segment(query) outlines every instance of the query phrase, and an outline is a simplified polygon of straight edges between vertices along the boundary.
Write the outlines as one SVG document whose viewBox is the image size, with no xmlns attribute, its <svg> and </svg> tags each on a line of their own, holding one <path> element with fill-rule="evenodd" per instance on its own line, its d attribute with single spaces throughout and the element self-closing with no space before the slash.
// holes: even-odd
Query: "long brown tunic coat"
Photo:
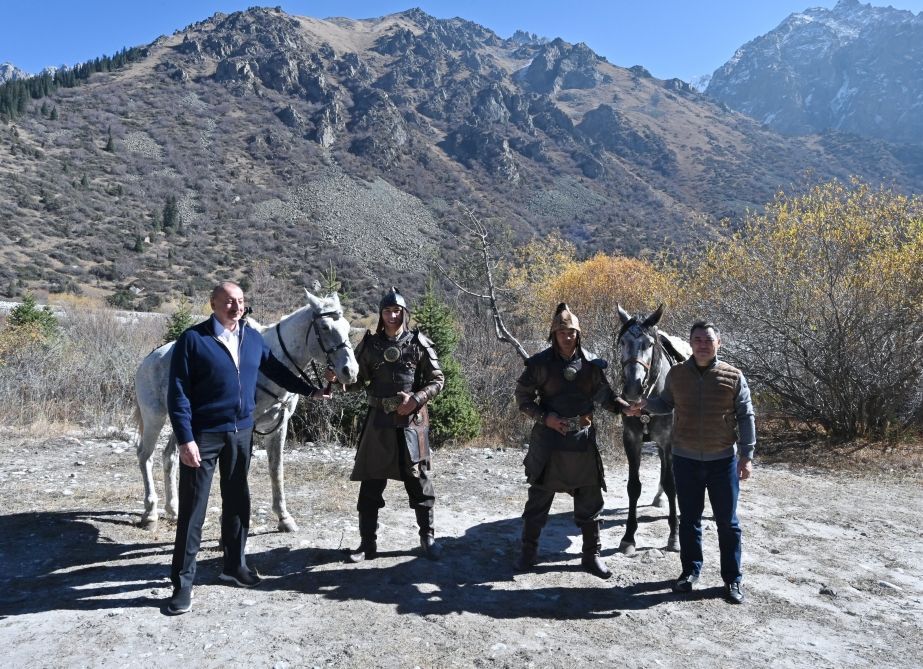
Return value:
<svg viewBox="0 0 923 669">
<path fill-rule="evenodd" d="M 377 398 L 394 397 L 398 391 L 413 392 L 421 406 L 420 414 L 426 411 L 425 405 L 442 390 L 444 377 L 431 341 L 417 331 L 406 331 L 394 339 L 390 339 L 383 333 L 368 332 L 355 352 L 359 368 L 357 384 L 350 386 L 350 390 L 365 390 L 371 399 L 360 436 L 351 480 L 358 481 L 377 479 L 401 480 L 412 475 L 415 467 L 428 463 L 428 455 L 413 444 L 408 444 L 402 424 L 408 422 L 376 405 Z M 384 355 L 390 349 L 399 351 L 400 357 L 391 363 Z M 401 450 L 406 451 L 406 457 L 400 457 Z"/>
<path fill-rule="evenodd" d="M 597 486 L 605 490 L 604 469 L 597 447 L 595 425 L 563 435 L 545 426 L 543 421 L 546 414 L 552 412 L 565 419 L 591 413 L 596 403 L 609 411 L 617 411 L 614 394 L 604 374 L 605 363 L 579 348 L 571 360 L 564 359 L 550 347 L 526 360 L 526 368 L 517 381 L 515 396 L 519 409 L 536 420 L 531 432 L 528 452 L 524 460 L 525 471 L 529 483 L 553 492 L 571 492 L 578 487 Z M 566 379 L 565 370 L 569 365 L 577 372 L 572 380 Z"/>
</svg>

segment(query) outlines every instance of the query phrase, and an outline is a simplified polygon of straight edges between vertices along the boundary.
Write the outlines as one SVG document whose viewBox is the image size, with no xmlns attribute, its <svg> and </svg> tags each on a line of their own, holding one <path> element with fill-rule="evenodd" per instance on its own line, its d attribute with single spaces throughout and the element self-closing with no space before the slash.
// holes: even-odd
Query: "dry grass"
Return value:
<svg viewBox="0 0 923 669">
<path fill-rule="evenodd" d="M 146 319 L 127 323 L 113 311 L 79 309 L 66 312 L 56 333 L 46 340 L 30 341 L 4 355 L 0 361 L 0 421 L 6 425 L 28 426 L 36 434 L 60 434 L 70 426 L 79 425 L 108 433 L 123 431 L 128 424 L 133 410 L 134 374 L 141 359 L 160 343 L 163 330 L 162 322 Z"/>
<path fill-rule="evenodd" d="M 829 471 L 852 473 L 865 476 L 874 475 L 910 481 L 923 481 L 923 435 L 910 433 L 902 439 L 888 442 L 860 440 L 842 443 L 833 443 L 822 434 L 811 430 L 806 425 L 778 419 L 770 419 L 758 424 L 759 440 L 757 447 L 757 462 L 780 463 Z"/>
</svg>

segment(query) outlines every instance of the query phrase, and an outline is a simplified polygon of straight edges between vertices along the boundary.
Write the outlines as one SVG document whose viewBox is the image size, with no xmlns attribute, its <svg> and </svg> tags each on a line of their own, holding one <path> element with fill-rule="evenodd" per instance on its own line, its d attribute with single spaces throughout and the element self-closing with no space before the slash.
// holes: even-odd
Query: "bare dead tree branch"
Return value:
<svg viewBox="0 0 923 669">
<path fill-rule="evenodd" d="M 524 360 L 529 358 L 529 354 L 518 340 L 510 332 L 504 323 L 497 295 L 497 291 L 494 280 L 494 270 L 498 266 L 498 262 L 492 258 L 489 236 L 487 228 L 470 208 L 459 204 L 467 220 L 463 224 L 470 234 L 477 238 L 480 246 L 480 257 L 487 285 L 486 291 L 477 292 L 462 285 L 441 266 L 437 264 L 437 269 L 458 289 L 464 293 L 479 299 L 487 301 L 490 307 L 494 323 L 495 333 L 498 340 L 513 346 L 519 356 Z"/>
</svg>

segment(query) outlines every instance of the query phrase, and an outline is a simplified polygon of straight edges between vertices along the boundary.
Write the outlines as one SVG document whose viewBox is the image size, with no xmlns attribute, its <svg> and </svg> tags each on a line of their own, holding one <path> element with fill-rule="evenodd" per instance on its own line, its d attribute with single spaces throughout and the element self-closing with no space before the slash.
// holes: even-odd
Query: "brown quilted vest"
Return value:
<svg viewBox="0 0 923 669">
<path fill-rule="evenodd" d="M 725 451 L 732 448 L 737 441 L 735 401 L 739 390 L 741 371 L 720 360 L 700 374 L 692 357 L 691 358 L 684 363 L 673 367 L 669 372 L 668 381 L 674 402 L 674 422 L 673 447 L 680 455 L 683 450 L 692 456 Z"/>
</svg>

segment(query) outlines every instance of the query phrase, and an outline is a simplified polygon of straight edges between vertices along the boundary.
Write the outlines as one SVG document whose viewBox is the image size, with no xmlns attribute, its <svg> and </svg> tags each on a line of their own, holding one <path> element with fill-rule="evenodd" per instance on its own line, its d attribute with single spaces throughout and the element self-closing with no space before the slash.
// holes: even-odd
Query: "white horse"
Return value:
<svg viewBox="0 0 923 669">
<path fill-rule="evenodd" d="M 323 381 L 308 378 L 306 367 L 315 362 L 321 364 L 320 371 L 329 366 L 336 373 L 338 381 L 344 384 L 354 383 L 357 377 L 358 365 L 349 339 L 350 325 L 343 316 L 338 295 L 334 294 L 322 299 L 307 293 L 307 305 L 284 317 L 277 323 L 265 327 L 249 318 L 249 324 L 262 333 L 274 356 L 298 375 L 316 385 Z M 167 394 L 169 370 L 174 344 L 170 342 L 153 351 L 140 364 L 135 377 L 136 403 L 135 417 L 139 432 L 137 453 L 145 487 L 145 510 L 140 523 L 145 529 L 154 529 L 158 519 L 158 501 L 153 474 L 152 456 L 167 416 Z M 260 374 L 258 379 L 254 417 L 254 432 L 262 437 L 268 456 L 274 511 L 279 519 L 278 530 L 290 532 L 298 531 L 297 524 L 287 510 L 284 493 L 282 455 L 289 420 L 296 407 L 299 395 L 288 392 Z M 175 520 L 177 516 L 178 484 L 178 455 L 175 436 L 171 433 L 163 454 L 165 490 L 165 519 Z"/>
</svg>

